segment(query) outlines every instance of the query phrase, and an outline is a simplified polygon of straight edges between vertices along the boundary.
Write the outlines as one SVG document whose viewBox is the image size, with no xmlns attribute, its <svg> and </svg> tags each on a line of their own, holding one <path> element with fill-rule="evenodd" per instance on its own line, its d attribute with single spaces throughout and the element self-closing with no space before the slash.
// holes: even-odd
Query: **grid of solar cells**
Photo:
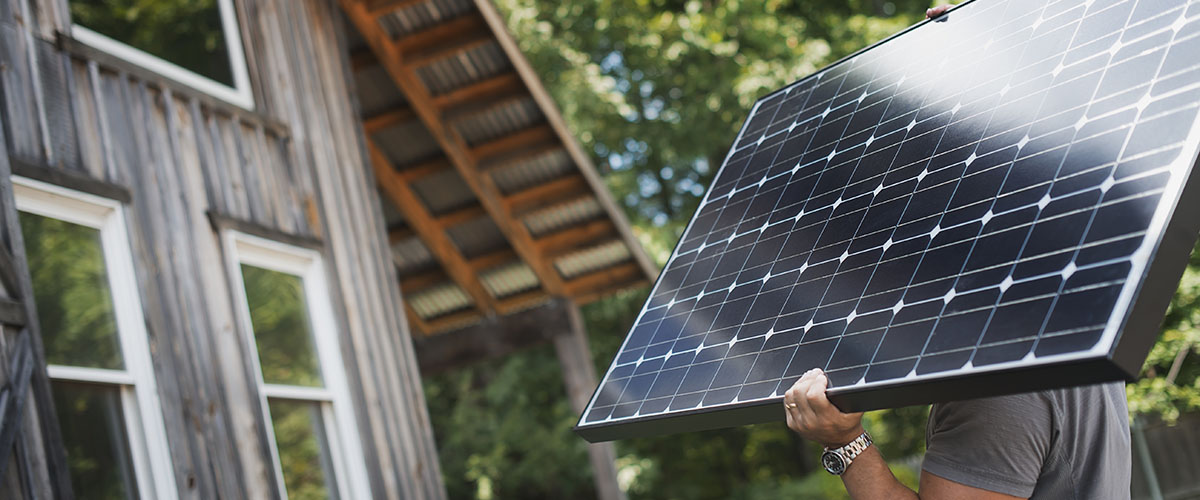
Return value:
<svg viewBox="0 0 1200 500">
<path fill-rule="evenodd" d="M 808 368 L 825 368 L 834 386 L 900 383 L 964 373 L 981 366 L 1045 362 L 1105 348 L 1113 309 L 1160 236 L 1151 223 L 1160 204 L 1172 200 L 1194 160 L 1200 84 L 1200 5 L 1192 2 L 1074 0 L 1001 2 L 980 0 L 953 10 L 948 22 L 928 23 L 759 100 L 580 422 L 580 427 L 777 398 Z"/>
</svg>

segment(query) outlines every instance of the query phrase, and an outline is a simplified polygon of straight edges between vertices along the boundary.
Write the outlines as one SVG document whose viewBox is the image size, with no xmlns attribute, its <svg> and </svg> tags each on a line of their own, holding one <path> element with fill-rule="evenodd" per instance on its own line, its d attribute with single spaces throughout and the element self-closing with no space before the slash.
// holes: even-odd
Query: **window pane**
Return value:
<svg viewBox="0 0 1200 500">
<path fill-rule="evenodd" d="M 54 364 L 113 369 L 124 369 L 99 230 L 55 219 L 22 212 L 19 216 L 32 278 L 35 300 L 47 362 Z"/>
<path fill-rule="evenodd" d="M 229 58 L 217 0 L 69 0 L 72 22 L 226 85 L 233 87 Z"/>
<path fill-rule="evenodd" d="M 307 386 L 323 386 L 311 330 L 302 279 L 297 276 L 248 265 L 241 265 L 253 330 L 265 383 Z"/>
<path fill-rule="evenodd" d="M 138 495 L 125 426 L 119 388 L 108 386 L 65 382 L 56 380 L 52 384 L 52 392 L 67 457 L 73 491 L 78 499 L 136 499 Z"/>
<path fill-rule="evenodd" d="M 270 399 L 269 406 L 283 476 L 289 499 L 302 500 L 332 499 L 337 497 L 328 444 L 321 412 L 321 403 L 301 401 Z"/>
</svg>

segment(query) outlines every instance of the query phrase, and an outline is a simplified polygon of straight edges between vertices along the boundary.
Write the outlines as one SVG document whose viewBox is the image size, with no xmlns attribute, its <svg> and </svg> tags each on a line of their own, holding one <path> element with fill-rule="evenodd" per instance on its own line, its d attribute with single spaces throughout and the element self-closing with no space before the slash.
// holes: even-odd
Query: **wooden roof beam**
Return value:
<svg viewBox="0 0 1200 500">
<path fill-rule="evenodd" d="M 439 268 L 435 268 L 414 274 L 400 277 L 400 284 L 402 292 L 407 293 L 414 293 L 421 290 L 427 289 L 437 284 L 445 282 L 450 279 L 443 270 Z"/>
<path fill-rule="evenodd" d="M 411 166 L 403 168 L 396 173 L 405 181 L 410 183 L 438 172 L 452 168 L 448 160 L 444 158 L 438 158 L 430 160 Z"/>
<path fill-rule="evenodd" d="M 474 257 L 470 258 L 468 262 L 476 272 L 495 267 L 518 259 L 518 257 L 511 248 L 503 248 L 498 250 Z"/>
<path fill-rule="evenodd" d="M 373 115 L 364 119 L 364 127 L 367 133 L 371 134 L 387 128 L 408 122 L 417 118 L 415 114 L 409 107 L 400 107 Z"/>
<path fill-rule="evenodd" d="M 473 102 L 492 98 L 493 96 L 513 93 L 524 90 L 523 83 L 517 74 L 511 72 L 503 73 L 478 81 L 448 92 L 434 96 L 433 101 L 435 106 L 444 110 L 460 106 L 464 106 Z"/>
<path fill-rule="evenodd" d="M 462 326 L 473 321 L 481 320 L 485 317 L 471 309 L 465 309 L 444 314 L 425 320 L 431 335 L 443 331 Z"/>
<path fill-rule="evenodd" d="M 429 213 L 410 185 L 403 181 L 394 169 L 382 151 L 375 145 L 373 140 L 367 137 L 366 142 L 370 160 L 378 182 L 387 196 L 402 214 L 409 225 L 421 238 L 432 254 L 441 264 L 451 279 L 463 289 L 475 302 L 475 307 L 486 313 L 495 310 L 495 301 L 482 285 L 458 249 L 439 224 Z"/>
<path fill-rule="evenodd" d="M 568 296 L 573 298 L 589 294 L 613 285 L 632 281 L 644 278 L 644 274 L 638 265 L 632 261 L 626 261 L 621 263 L 584 274 L 567 281 L 565 285 Z"/>
<path fill-rule="evenodd" d="M 382 16 L 400 9 L 423 3 L 427 0 L 371 0 L 367 2 L 367 9 L 369 14 L 374 17 Z"/>
<path fill-rule="evenodd" d="M 433 105 L 430 93 L 411 67 L 402 64 L 402 53 L 396 44 L 370 15 L 360 0 L 340 0 L 341 5 L 397 85 L 406 96 L 414 110 L 443 150 L 455 168 L 518 255 L 532 269 L 548 292 L 555 295 L 562 295 L 564 291 L 561 277 L 549 262 L 545 261 L 534 245 L 532 237 L 525 225 L 512 217 L 503 204 L 500 191 L 490 175 L 480 175 L 476 158 L 470 151 L 466 141 L 459 132 L 442 121 L 440 111 Z M 549 129 L 549 135 L 553 137 L 555 133 Z M 436 254 L 438 249 L 430 249 Z"/>
<path fill-rule="evenodd" d="M 458 208 L 452 211 L 436 216 L 437 223 L 443 230 L 478 218 L 487 215 L 482 206 L 474 204 Z"/>
<path fill-rule="evenodd" d="M 479 145 L 471 149 L 470 154 L 475 162 L 479 163 L 492 157 L 517 150 L 540 145 L 547 142 L 556 141 L 556 137 L 550 127 L 543 124 L 521 130 Z"/>
<path fill-rule="evenodd" d="M 498 303 L 498 307 L 501 313 L 507 315 L 538 302 L 547 300 L 549 296 L 544 291 L 539 288 L 526 291 L 502 298 Z"/>
<path fill-rule="evenodd" d="M 505 197 L 505 202 L 510 212 L 516 215 L 542 207 L 553 205 L 562 200 L 590 194 L 590 188 L 583 177 L 574 173 L 565 176 L 515 192 Z"/>
<path fill-rule="evenodd" d="M 552 256 L 562 255 L 569 251 L 584 245 L 617 234 L 616 228 L 608 218 L 602 218 L 581 225 L 575 226 L 540 237 L 535 243 L 543 255 Z"/>
<path fill-rule="evenodd" d="M 493 37 L 490 30 L 482 18 L 473 12 L 471 12 L 451 20 L 408 35 L 396 40 L 389 39 L 398 53 L 406 55 L 418 48 L 449 46 L 478 34 L 486 34 L 489 38 Z M 382 31 L 381 27 L 378 31 Z"/>
<path fill-rule="evenodd" d="M 493 36 L 489 33 L 472 33 L 448 43 L 435 45 L 426 50 L 408 55 L 405 64 L 412 67 L 419 67 L 428 65 L 440 60 L 452 58 L 489 43 L 494 43 Z"/>
</svg>

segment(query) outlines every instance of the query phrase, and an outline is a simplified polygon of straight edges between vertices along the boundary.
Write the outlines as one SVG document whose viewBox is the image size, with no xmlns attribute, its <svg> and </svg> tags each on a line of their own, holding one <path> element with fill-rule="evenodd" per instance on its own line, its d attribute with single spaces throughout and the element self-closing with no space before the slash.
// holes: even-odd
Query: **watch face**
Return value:
<svg viewBox="0 0 1200 500">
<path fill-rule="evenodd" d="M 825 451 L 821 457 L 824 468 L 833 475 L 840 475 L 845 472 L 846 466 L 844 458 L 840 455 L 831 451 Z"/>
</svg>

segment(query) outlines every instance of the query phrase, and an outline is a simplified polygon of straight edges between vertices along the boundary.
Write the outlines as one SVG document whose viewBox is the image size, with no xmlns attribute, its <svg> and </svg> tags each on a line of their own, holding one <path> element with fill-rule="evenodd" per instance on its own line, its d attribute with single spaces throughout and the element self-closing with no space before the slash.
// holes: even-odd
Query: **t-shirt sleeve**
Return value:
<svg viewBox="0 0 1200 500">
<path fill-rule="evenodd" d="M 932 408 L 927 430 L 927 450 L 922 469 L 932 474 L 964 485 L 1023 498 L 1031 496 L 1052 443 L 1054 430 L 1054 414 L 1051 402 L 1043 393 L 1030 393 L 939 404 Z"/>
</svg>

